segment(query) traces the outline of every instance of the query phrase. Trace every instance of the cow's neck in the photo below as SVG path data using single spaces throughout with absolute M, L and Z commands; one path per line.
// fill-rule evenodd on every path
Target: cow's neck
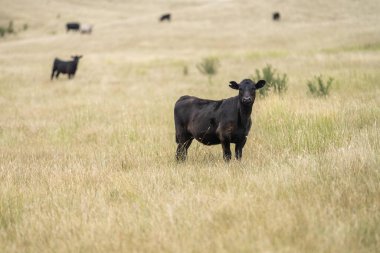
M 239 100 L 238 103 L 238 107 L 239 119 L 241 126 L 246 127 L 248 125 L 250 118 L 252 110 L 252 105 L 254 104 L 248 105 L 243 105 Z

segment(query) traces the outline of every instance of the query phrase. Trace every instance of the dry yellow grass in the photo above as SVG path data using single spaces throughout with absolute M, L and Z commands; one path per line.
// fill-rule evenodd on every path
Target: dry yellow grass
M 18 33 L 0 39 L 0 252 L 377 252 L 380 247 L 380 87 L 380 16 L 380 6 L 377 0 L 359 1 L 199 1 L 83 1 L 1 0 L 0 26 L 6 26 L 12 19 Z M 174 138 L 173 105 L 178 97 L 185 94 L 216 99 L 234 96 L 236 92 L 228 88 L 228 82 L 248 77 L 267 63 L 289 76 L 288 92 L 282 97 L 258 98 L 254 108 L 254 124 L 243 154 L 243 161 L 224 164 L 220 146 L 208 147 L 195 143 L 190 147 L 188 160 L 184 165 L 174 162 L 175 143 Z M 49 80 L 53 57 L 67 58 L 75 54 L 83 54 L 76 77 L 69 81 L 65 75 L 54 81 Z M 330 98 L 315 99 L 307 95 L 306 81 L 319 74 L 335 78 Z M 194 67 L 203 57 L 218 57 L 222 65 L 211 84 Z M 64 32 L 64 25 L 68 20 L 95 24 L 92 36 Z M 173 23 L 161 24 L 157 21 L 160 14 L 168 11 L 173 12 Z M 271 21 L 271 13 L 276 10 L 282 12 L 282 21 L 277 23 Z M 27 31 L 20 31 L 23 24 L 28 24 Z M 188 75 L 182 75 L 185 65 L 189 71 Z

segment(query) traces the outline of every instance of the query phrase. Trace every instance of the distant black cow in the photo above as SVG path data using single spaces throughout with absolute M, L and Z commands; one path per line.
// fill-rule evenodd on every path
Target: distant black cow
M 51 75 L 51 81 L 53 78 L 55 73 L 55 78 L 56 76 L 57 80 L 60 73 L 64 74 L 68 74 L 68 78 L 71 79 L 75 75 L 77 68 L 79 60 L 83 56 L 74 56 L 70 57 L 74 60 L 70 61 L 63 61 L 57 58 L 55 58 Z
M 280 19 L 280 13 L 278 12 L 274 12 L 272 15 L 272 19 L 275 21 L 279 21 Z
M 66 26 L 66 32 L 70 31 L 68 30 L 78 31 L 80 28 L 80 24 L 75 22 L 71 22 L 73 23 L 67 23 Z
M 223 158 L 228 162 L 231 158 L 230 143 L 235 143 L 235 153 L 236 159 L 240 160 L 242 156 L 242 150 L 246 142 L 247 137 L 251 127 L 251 115 L 253 104 L 255 100 L 256 90 L 261 88 L 267 83 L 262 79 L 255 84 L 252 80 L 246 79 L 239 84 L 232 80 L 229 86 L 233 89 L 239 90 L 238 96 L 216 101 L 189 96 L 183 96 L 176 102 L 174 110 L 174 116 L 177 146 L 176 157 L 178 161 L 186 161 L 187 151 L 193 140 L 194 139 L 206 145 L 212 145 L 221 144 L 223 149 Z
M 171 14 L 169 13 L 162 15 L 159 20 L 161 22 L 166 21 L 170 22 L 171 20 Z

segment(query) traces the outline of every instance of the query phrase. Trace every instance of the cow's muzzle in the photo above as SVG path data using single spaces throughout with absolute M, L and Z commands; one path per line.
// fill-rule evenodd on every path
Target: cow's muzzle
M 251 97 L 246 97 L 242 98 L 242 103 L 245 104 L 251 104 L 253 100 L 252 99 Z

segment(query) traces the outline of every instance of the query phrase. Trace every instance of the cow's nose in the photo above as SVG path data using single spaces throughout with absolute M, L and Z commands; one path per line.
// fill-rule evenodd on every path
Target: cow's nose
M 249 98 L 243 98 L 242 101 L 244 103 L 251 103 L 252 102 L 252 98 L 248 97 Z

